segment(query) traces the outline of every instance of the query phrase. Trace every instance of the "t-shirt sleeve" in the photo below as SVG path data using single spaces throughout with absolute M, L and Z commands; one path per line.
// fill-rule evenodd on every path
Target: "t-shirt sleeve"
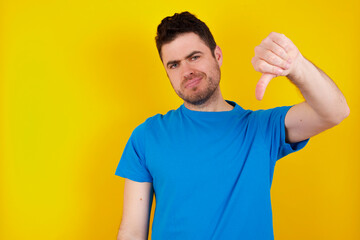
M 294 143 L 290 143 L 286 142 L 285 121 L 285 117 L 287 113 L 292 106 L 285 106 L 283 107 L 278 107 L 271 109 L 260 111 L 261 117 L 262 115 L 260 124 L 263 128 L 263 131 L 266 142 L 270 144 L 270 153 L 272 161 L 275 162 L 279 159 L 291 153 L 299 150 L 303 148 L 307 143 L 309 139 Z
M 145 152 L 145 123 L 144 123 L 135 128 L 130 137 L 126 145 L 118 165 L 116 170 L 115 175 L 135 181 L 140 182 L 153 182 L 153 179 L 146 165 Z

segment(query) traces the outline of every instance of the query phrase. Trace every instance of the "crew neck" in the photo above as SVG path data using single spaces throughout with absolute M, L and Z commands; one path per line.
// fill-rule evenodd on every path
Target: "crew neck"
M 186 107 L 185 107 L 184 103 L 180 106 L 180 110 L 186 115 L 190 116 L 191 117 L 197 117 L 212 118 L 216 118 L 220 117 L 222 118 L 227 116 L 231 116 L 240 111 L 243 110 L 238 104 L 234 102 L 229 100 L 224 100 L 228 103 L 233 106 L 233 109 L 228 111 L 209 111 L 211 112 L 205 111 L 199 111 L 191 110 Z

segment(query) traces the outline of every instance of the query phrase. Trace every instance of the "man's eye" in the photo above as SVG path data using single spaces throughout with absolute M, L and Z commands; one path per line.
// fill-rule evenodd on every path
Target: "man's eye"
M 190 60 L 196 60 L 201 56 L 194 56 L 190 58 L 192 59 Z
M 175 63 L 170 65 L 170 69 L 173 69 L 177 67 L 178 65 L 179 64 Z

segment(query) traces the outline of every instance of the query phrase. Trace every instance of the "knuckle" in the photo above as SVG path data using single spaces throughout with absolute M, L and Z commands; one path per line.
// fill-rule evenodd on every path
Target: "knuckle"
M 270 53 L 268 58 L 271 63 L 276 63 L 276 59 L 277 60 L 275 56 L 272 54 L 270 56 Z
M 251 60 L 252 65 L 255 70 L 256 71 L 260 71 L 259 66 L 260 63 L 259 62 L 257 58 L 255 57 L 254 56 Z
M 258 64 L 258 69 L 263 72 L 265 72 L 266 68 L 266 65 L 264 61 L 260 61 Z
M 279 37 L 280 34 L 276 32 L 275 33 L 274 31 L 270 33 L 273 38 L 278 37 Z
M 258 81 L 257 84 L 258 87 L 262 87 L 266 84 L 262 81 Z
M 272 69 L 272 73 L 277 75 L 277 67 L 273 66 Z
M 285 52 L 286 51 L 281 48 L 279 48 L 278 52 L 279 50 L 279 55 L 283 57 L 284 58 L 288 57 L 287 56 L 287 53 Z
M 251 60 L 252 65 L 254 65 L 255 61 L 255 57 L 254 56 Z
M 275 54 L 279 55 L 277 56 L 283 57 L 284 56 L 282 51 L 281 50 L 277 48 L 277 49 L 274 50 Z
M 265 55 L 265 59 L 269 61 L 269 62 L 273 62 L 274 60 L 274 55 L 269 51 L 267 51 Z
M 283 44 L 284 49 L 286 49 L 287 51 L 291 48 L 289 48 L 289 44 L 285 42 Z
M 271 41 L 272 40 L 268 37 L 264 39 L 262 43 L 265 45 L 269 45 L 269 44 Z

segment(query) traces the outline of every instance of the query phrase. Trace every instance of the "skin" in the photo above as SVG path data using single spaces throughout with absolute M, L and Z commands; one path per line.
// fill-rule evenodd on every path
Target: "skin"
M 288 112 L 285 118 L 286 137 L 286 141 L 291 142 L 296 142 L 304 140 L 330 128 L 338 124 L 342 121 L 349 115 L 350 111 L 344 96 L 333 81 L 320 69 L 313 64 L 303 56 L 293 42 L 283 34 L 272 32 L 255 49 L 255 55 L 252 59 L 252 63 L 256 71 L 263 73 L 257 84 L 256 91 L 256 98 L 262 100 L 266 88 L 269 82 L 276 76 L 285 76 L 298 87 L 306 101 L 292 107 Z
M 175 91 L 184 101 L 184 106 L 192 110 L 201 111 L 227 111 L 232 109 L 233 107 L 226 102 L 222 96 L 219 85 L 220 79 L 220 67 L 222 64 L 222 53 L 219 45 L 215 48 L 213 56 L 208 46 L 201 40 L 199 36 L 193 33 L 186 33 L 178 36 L 176 39 L 169 43 L 162 46 L 162 61 L 168 77 Z

